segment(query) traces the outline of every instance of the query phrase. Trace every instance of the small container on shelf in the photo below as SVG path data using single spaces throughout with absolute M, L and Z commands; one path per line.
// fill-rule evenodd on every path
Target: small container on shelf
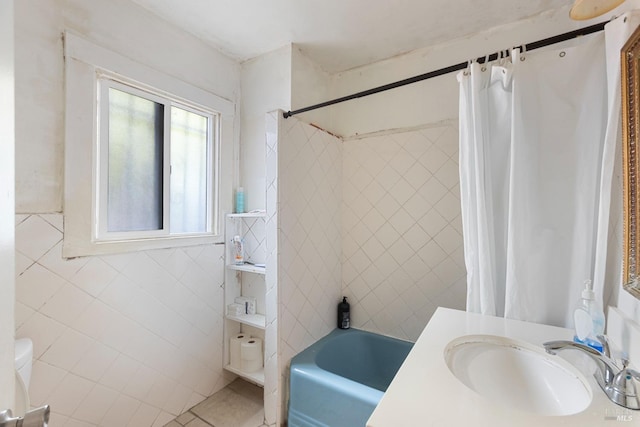
M 249 314 L 251 315 L 256 314 L 256 299 L 257 298 L 253 297 L 240 296 L 235 298 L 235 303 L 240 305 L 244 307 L 244 311 L 243 314 Z
M 245 314 L 245 306 L 242 304 L 234 303 L 227 305 L 227 316 L 240 316 L 244 314 Z
M 244 246 L 243 239 L 239 235 L 235 235 L 232 240 L 233 255 L 234 259 L 234 264 L 238 266 L 244 265 Z
M 244 188 L 242 187 L 238 187 L 236 191 L 236 213 L 244 213 L 245 211 L 245 201 Z

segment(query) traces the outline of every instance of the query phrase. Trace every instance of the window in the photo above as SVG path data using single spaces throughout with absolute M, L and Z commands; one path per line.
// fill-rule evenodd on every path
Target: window
M 64 236 L 62 252 L 66 258 L 162 248 L 222 243 L 221 213 L 231 211 L 236 157 L 239 131 L 235 118 L 236 108 L 234 101 L 237 89 L 234 77 L 235 64 L 218 62 L 212 65 L 223 67 L 213 74 L 210 67 L 182 67 L 173 63 L 165 64 L 164 53 L 157 55 L 153 49 L 135 59 L 102 47 L 71 32 L 65 32 L 64 42 L 65 62 Z M 146 59 L 156 65 L 151 66 L 137 61 Z M 212 93 L 212 87 L 223 92 L 223 96 Z
M 96 187 L 97 218 L 96 225 L 96 240 L 125 240 L 208 233 L 212 233 L 212 222 L 215 172 L 213 168 L 217 142 L 218 114 L 213 111 L 190 105 L 157 92 L 140 88 L 108 76 L 99 77 L 99 145 L 97 162 L 99 171 Z

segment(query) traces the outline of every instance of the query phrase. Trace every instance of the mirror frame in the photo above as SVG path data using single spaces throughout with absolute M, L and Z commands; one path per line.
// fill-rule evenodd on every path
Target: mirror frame
M 638 232 L 640 225 L 640 200 L 638 200 L 639 186 L 638 168 L 640 164 L 640 154 L 638 150 L 639 139 L 640 107 L 640 25 L 630 37 L 621 50 L 622 116 L 623 160 L 623 288 L 637 298 L 640 298 L 640 284 L 638 280 L 640 261 L 640 251 L 638 245 Z

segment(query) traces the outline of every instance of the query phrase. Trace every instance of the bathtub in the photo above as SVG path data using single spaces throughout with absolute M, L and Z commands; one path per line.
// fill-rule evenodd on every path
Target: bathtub
M 343 330 L 336 329 L 291 359 L 290 376 L 290 393 L 288 413 L 288 427 L 294 427 L 363 427 L 414 344 L 408 342 L 354 329 Z

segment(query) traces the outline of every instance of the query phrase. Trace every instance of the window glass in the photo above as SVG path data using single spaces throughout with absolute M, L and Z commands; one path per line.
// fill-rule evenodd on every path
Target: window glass
M 164 106 L 150 100 L 109 87 L 108 165 L 107 231 L 112 232 L 158 230 L 163 229 L 163 128 Z
M 171 168 L 170 191 L 170 233 L 184 233 L 203 232 L 207 230 L 208 197 L 209 189 L 207 184 L 209 157 L 208 149 L 209 145 L 210 118 L 182 108 L 171 106 Z

